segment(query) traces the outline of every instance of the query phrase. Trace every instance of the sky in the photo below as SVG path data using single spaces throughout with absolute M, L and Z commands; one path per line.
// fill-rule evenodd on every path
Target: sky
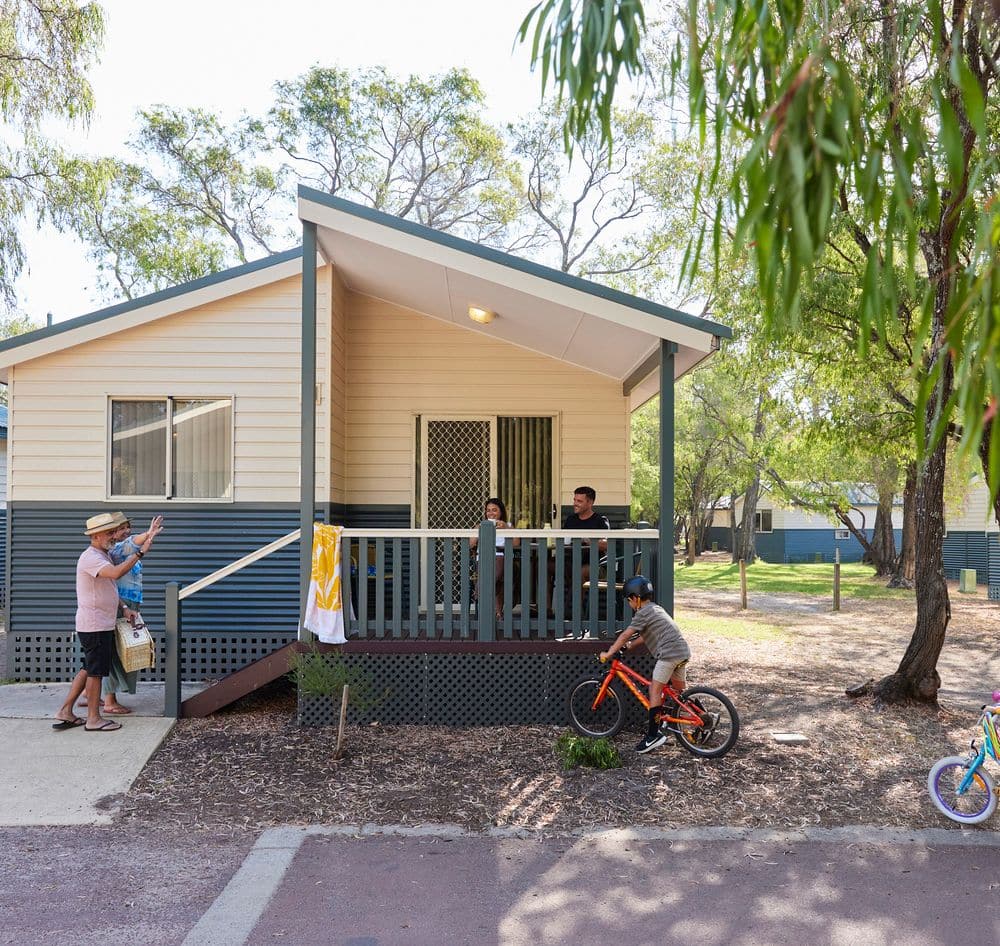
M 95 156 L 124 154 L 137 109 L 160 103 L 181 107 L 204 107 L 231 121 L 243 111 L 260 114 L 270 102 L 273 82 L 297 76 L 316 63 L 353 69 L 383 64 L 399 76 L 439 74 L 452 67 L 467 67 L 482 84 L 487 97 L 488 115 L 494 122 L 513 120 L 539 106 L 541 79 L 530 71 L 528 49 L 514 45 L 515 32 L 534 0 L 502 0 L 479 4 L 468 0 L 350 0 L 331 0 L 321 5 L 312 0 L 240 0 L 177 0 L 155 5 L 145 0 L 103 0 L 107 28 L 101 63 L 88 73 L 96 98 L 96 113 L 88 129 L 49 126 L 48 133 L 73 150 Z M 49 230 L 38 231 L 29 221 L 23 232 L 30 270 L 18 281 L 20 310 L 42 325 L 51 311 L 56 322 L 89 312 L 104 305 L 97 290 L 96 270 L 77 241 Z

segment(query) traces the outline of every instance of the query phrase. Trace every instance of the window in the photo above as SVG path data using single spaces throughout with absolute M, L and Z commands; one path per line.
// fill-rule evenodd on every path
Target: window
M 843 529 L 835 529 L 835 540 L 845 540 L 850 539 L 851 535 L 850 531 L 845 528 Z
M 110 427 L 111 432 L 109 494 L 116 497 L 156 497 L 186 499 L 232 499 L 233 399 L 162 398 L 142 400 L 111 400 Z
M 773 530 L 773 525 L 772 510 L 766 509 L 764 510 L 758 510 L 755 514 L 755 530 L 759 533 L 771 533 Z

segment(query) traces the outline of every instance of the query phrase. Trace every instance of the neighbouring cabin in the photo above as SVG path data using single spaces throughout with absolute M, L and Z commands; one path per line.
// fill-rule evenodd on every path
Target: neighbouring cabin
M 755 547 L 759 558 L 766 562 L 785 563 L 834 562 L 838 552 L 842 562 L 862 561 L 864 549 L 848 528 L 834 514 L 829 516 L 793 505 L 776 502 L 767 490 L 763 490 L 755 514 Z M 878 499 L 871 487 L 853 486 L 848 489 L 849 516 L 854 526 L 870 540 L 873 534 Z M 723 499 L 724 505 L 715 509 L 707 539 L 708 547 L 726 551 L 732 551 L 732 519 L 728 499 Z M 893 529 L 897 549 L 902 537 L 902 500 L 900 496 L 893 505 Z M 735 513 L 737 527 L 742 518 L 743 497 L 736 497 Z
M 1000 600 L 1000 528 L 990 501 L 988 488 L 980 476 L 971 481 L 962 499 L 949 501 L 946 505 L 943 556 L 946 577 L 957 580 L 961 569 L 976 569 L 977 583 L 987 585 L 989 599 Z
M 672 603 L 672 562 L 656 530 L 628 530 L 630 412 L 659 392 L 670 405 L 674 380 L 712 354 L 729 331 L 722 326 L 309 190 L 299 189 L 305 247 L 9 340 L 0 346 L 0 378 L 8 383 L 11 430 L 9 521 L 10 638 L 7 675 L 27 680 L 66 679 L 74 668 L 74 563 L 84 547 L 83 520 L 101 510 L 124 509 L 140 532 L 153 514 L 164 514 L 167 527 L 144 562 L 144 617 L 154 629 L 166 623 L 166 587 L 176 582 L 181 620 L 181 673 L 185 679 L 217 679 L 298 638 L 304 556 L 294 531 L 317 520 L 347 526 L 343 549 L 354 646 L 402 644 L 408 652 L 530 646 L 550 651 L 555 640 L 611 633 L 626 617 L 618 592 L 624 578 L 646 567 Z M 485 565 L 472 547 L 487 496 L 502 496 L 513 524 L 500 565 L 503 601 L 500 619 L 476 600 Z M 611 522 L 606 553 L 560 531 L 579 484 L 597 490 L 596 510 Z M 275 551 L 204 587 L 194 583 L 273 542 Z M 672 414 L 668 408 L 664 430 L 665 508 L 672 508 Z

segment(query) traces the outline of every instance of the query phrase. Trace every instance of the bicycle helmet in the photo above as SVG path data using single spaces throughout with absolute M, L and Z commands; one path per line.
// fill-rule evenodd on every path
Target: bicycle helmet
M 642 600 L 653 598 L 653 586 L 649 579 L 641 575 L 636 575 L 624 583 L 623 590 L 623 597 L 627 599 L 632 596 L 636 596 Z

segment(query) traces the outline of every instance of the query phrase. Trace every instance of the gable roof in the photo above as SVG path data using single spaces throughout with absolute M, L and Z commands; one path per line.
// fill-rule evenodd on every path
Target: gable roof
M 7 381 L 7 368 L 12 365 L 80 344 L 121 330 L 139 325 L 296 275 L 301 272 L 301 246 L 290 250 L 213 274 L 163 290 L 0 341 L 0 381 Z
M 317 246 L 324 259 L 333 263 L 349 289 L 491 337 L 622 380 L 624 393 L 640 403 L 659 390 L 658 373 L 660 340 L 676 343 L 675 376 L 683 374 L 717 350 L 721 339 L 733 336 L 729 327 L 606 286 L 300 185 L 298 190 L 300 219 L 317 224 Z M 471 322 L 467 314 L 470 304 L 486 308 L 498 316 L 486 326 Z

